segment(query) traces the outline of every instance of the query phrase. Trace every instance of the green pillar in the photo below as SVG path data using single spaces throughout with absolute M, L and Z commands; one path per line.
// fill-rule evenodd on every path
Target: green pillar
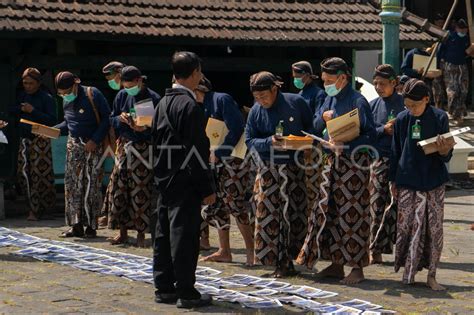
M 391 64 L 398 74 L 399 69 L 400 57 L 399 55 L 400 51 L 400 39 L 399 41 L 401 15 L 400 0 L 382 0 L 382 11 L 380 14 L 383 26 L 383 53 L 382 60 L 384 64 Z

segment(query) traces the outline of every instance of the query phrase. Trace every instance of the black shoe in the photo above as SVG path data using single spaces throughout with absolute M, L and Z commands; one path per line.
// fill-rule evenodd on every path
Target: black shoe
M 63 238 L 78 237 L 83 237 L 84 235 L 84 230 L 82 226 L 83 225 L 78 224 L 73 226 L 68 230 L 64 232 L 59 236 Z
M 156 293 L 155 296 L 155 301 L 156 303 L 173 304 L 177 302 L 177 295 L 174 293 Z
M 188 309 L 200 307 L 207 306 L 212 304 L 212 298 L 210 295 L 206 294 L 202 294 L 200 299 L 181 299 L 183 298 L 178 299 L 176 304 L 177 308 L 183 308 Z
M 93 238 L 97 237 L 97 233 L 96 230 L 92 229 L 91 227 L 87 227 L 85 231 L 84 237 L 87 238 Z

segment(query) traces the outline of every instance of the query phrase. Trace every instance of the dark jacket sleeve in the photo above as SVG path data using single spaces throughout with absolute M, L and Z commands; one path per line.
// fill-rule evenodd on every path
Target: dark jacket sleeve
M 401 136 L 400 131 L 401 119 L 397 118 L 394 125 L 394 133 L 392 139 L 389 174 L 389 181 L 394 182 L 396 178 L 397 168 L 398 170 L 398 165 L 401 155 L 402 151 Z
M 324 103 L 314 115 L 313 120 L 313 124 L 315 135 L 321 136 L 323 132 L 326 127 L 326 123 L 323 118 L 323 116 L 324 112 L 329 110 L 330 104 L 329 98 L 326 98 Z
M 298 102 L 302 104 L 297 104 L 297 109 L 298 107 L 301 111 L 301 119 L 303 127 L 303 130 L 310 133 L 314 133 L 313 123 L 312 119 L 313 113 L 309 103 L 307 102 L 302 98 Z
M 239 141 L 244 131 L 245 123 L 243 116 L 234 100 L 228 95 L 224 95 L 219 101 L 218 107 L 221 107 L 221 113 L 226 126 L 230 132 L 226 136 L 222 145 L 229 147 L 234 147 Z M 219 148 L 215 151 L 215 155 L 220 158 L 224 155 L 230 155 L 231 150 L 227 149 Z
M 401 70 L 402 74 L 404 74 L 412 78 L 419 78 L 421 77 L 419 73 L 414 69 L 413 68 L 413 63 L 414 53 L 413 51 L 409 51 L 405 57 L 401 66 Z
M 61 136 L 64 136 L 68 134 L 68 126 L 66 120 L 65 120 L 60 123 L 54 126 L 54 128 L 60 129 L 60 132 Z
M 258 152 L 269 152 L 272 145 L 272 136 L 262 137 L 258 131 L 255 115 L 255 111 L 256 110 L 252 109 L 247 120 L 245 132 L 245 140 L 246 144 L 249 149 L 253 148 Z
M 100 119 L 100 123 L 97 129 L 94 133 L 91 138 L 96 144 L 100 144 L 103 140 L 107 134 L 110 126 L 110 122 L 109 118 L 110 114 L 110 108 L 107 101 L 102 93 L 97 89 L 93 87 L 93 99 L 99 113 Z
M 47 126 L 51 126 L 55 124 L 56 122 L 55 108 L 55 104 L 53 99 L 51 95 L 45 93 L 42 99 L 44 108 L 41 110 L 34 108 L 31 114 L 38 123 L 43 124 Z
M 209 166 L 210 146 L 209 140 L 205 133 L 206 121 L 203 111 L 195 104 L 190 103 L 187 108 L 186 117 L 183 122 L 182 128 L 183 139 L 189 139 L 191 154 L 190 152 L 191 157 L 189 161 L 192 182 L 202 198 L 209 196 L 215 192 L 216 188 L 213 174 Z
M 449 122 L 448 117 L 446 113 L 442 113 L 444 114 L 441 117 L 441 129 L 440 134 L 443 134 L 449 132 Z M 438 153 L 437 153 L 441 161 L 445 163 L 449 162 L 451 160 L 453 153 L 453 149 L 451 149 L 449 153 L 445 156 L 443 156 Z
M 376 100 L 373 100 L 369 103 L 374 120 L 375 127 L 376 133 L 376 139 L 380 139 L 381 138 L 385 135 L 384 130 L 385 125 L 377 121 L 376 121 L 375 117 L 377 116 L 378 107 L 377 104 L 377 100 L 379 99 L 374 99 Z
M 110 122 L 114 129 L 118 132 L 120 131 L 121 125 L 122 124 L 119 118 L 121 114 L 120 101 L 121 96 L 122 98 L 122 93 L 118 93 L 114 99 L 112 106 L 112 111 L 110 115 Z

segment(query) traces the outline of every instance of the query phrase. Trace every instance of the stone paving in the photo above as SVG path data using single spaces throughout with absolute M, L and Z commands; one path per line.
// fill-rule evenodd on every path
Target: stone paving
M 474 220 L 474 190 L 454 190 L 447 193 L 444 227 L 445 231 L 444 248 L 438 275 L 438 281 L 449 289 L 445 292 L 433 292 L 424 286 L 427 272 L 423 271 L 418 274 L 416 284 L 412 286 L 401 285 L 401 272 L 397 273 L 393 272 L 393 256 L 385 256 L 386 264 L 368 267 L 365 272 L 367 280 L 357 286 L 343 286 L 336 281 L 318 278 L 314 273 L 298 266 L 301 272 L 300 276 L 285 280 L 293 284 L 303 284 L 340 293 L 338 297 L 327 301 L 340 301 L 355 298 L 365 299 L 403 313 L 442 314 L 440 313 L 474 314 L 474 232 L 469 229 Z M 50 313 L 128 313 L 147 314 L 156 313 L 165 314 L 183 313 L 172 306 L 155 304 L 153 300 L 153 289 L 152 285 L 75 269 L 57 264 L 41 262 L 28 258 L 11 255 L 18 248 L 0 248 L 0 312 L 9 314 Z M 23 215 L 0 221 L 0 225 L 40 237 L 59 240 L 58 234 L 65 228 L 62 214 L 55 214 L 51 219 L 38 222 L 26 222 Z M 231 238 L 234 251 L 234 262 L 229 264 L 205 263 L 200 264 L 222 270 L 224 276 L 241 273 L 260 276 L 270 270 L 261 266 L 250 268 L 244 267 L 244 244 L 234 223 L 231 230 Z M 120 246 L 109 245 L 105 238 L 115 233 L 101 228 L 98 238 L 93 240 L 74 239 L 70 241 L 111 250 L 122 251 L 149 257 L 151 253 L 151 248 L 139 249 L 130 245 Z M 244 309 L 235 304 L 217 302 L 214 306 L 190 311 L 204 313 L 274 313 L 278 314 L 300 312 L 296 309 L 290 308 L 269 311 Z M 211 245 L 217 246 L 217 233 L 211 229 Z M 328 262 L 320 262 L 315 266 L 319 270 L 327 266 Z M 135 235 L 131 233 L 131 243 Z

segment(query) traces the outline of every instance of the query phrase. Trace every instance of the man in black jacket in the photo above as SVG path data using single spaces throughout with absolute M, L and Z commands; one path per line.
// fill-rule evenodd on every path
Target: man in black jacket
M 202 295 L 194 288 L 195 274 L 199 252 L 199 240 L 201 217 L 200 211 L 201 203 L 210 204 L 215 202 L 215 185 L 209 165 L 210 146 L 205 131 L 206 120 L 202 109 L 197 105 L 193 91 L 198 85 L 202 76 L 199 56 L 191 52 L 176 52 L 172 58 L 172 65 L 175 81 L 171 89 L 167 89 L 165 96 L 157 106 L 153 126 L 153 142 L 155 153 L 155 182 L 159 192 L 157 209 L 152 218 L 152 222 L 156 222 L 156 228 L 152 237 L 154 241 L 154 278 L 156 290 L 155 299 L 157 303 L 176 303 L 178 308 L 191 308 L 211 304 L 211 296 Z

